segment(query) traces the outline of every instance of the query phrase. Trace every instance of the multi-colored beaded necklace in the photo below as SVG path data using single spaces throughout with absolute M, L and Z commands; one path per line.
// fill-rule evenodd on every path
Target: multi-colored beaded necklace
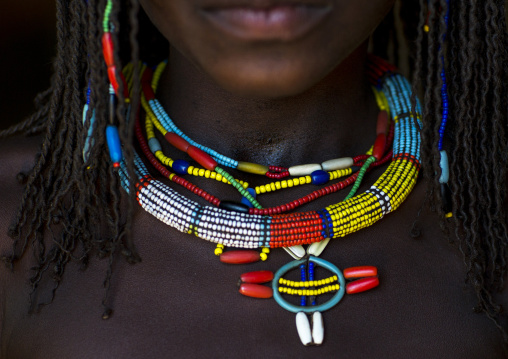
M 267 248 L 290 247 L 289 252 L 296 260 L 286 265 L 274 274 L 266 271 L 243 274 L 240 293 L 260 298 L 273 297 L 284 308 L 295 313 L 298 332 L 303 345 L 319 345 L 323 342 L 324 330 L 322 312 L 331 308 L 341 300 L 346 292 L 352 294 L 371 289 L 379 284 L 376 267 L 351 267 L 341 272 L 335 265 L 317 257 L 324 249 L 330 238 L 342 237 L 372 224 L 399 206 L 415 185 L 420 165 L 420 136 L 412 115 L 410 101 L 410 88 L 408 82 L 390 66 L 376 58 L 371 58 L 368 69 L 377 94 L 386 100 L 393 122 L 393 150 L 389 152 L 391 163 L 381 177 L 364 193 L 354 196 L 363 175 L 373 163 L 381 163 L 387 143 L 391 142 L 382 131 L 378 131 L 378 136 L 369 156 L 353 158 L 350 164 L 361 164 L 361 170 L 351 176 L 339 186 L 332 185 L 316 191 L 303 199 L 270 209 L 254 208 L 245 206 L 221 207 L 221 201 L 166 169 L 161 162 L 182 174 L 192 174 L 195 170 L 187 163 L 175 161 L 163 155 L 161 146 L 153 132 L 154 126 L 163 128 L 161 133 L 171 144 L 187 153 L 205 168 L 196 171 L 208 171 L 209 177 L 222 175 L 214 158 L 217 152 L 196 143 L 182 133 L 174 134 L 176 127 L 166 128 L 157 120 L 164 113 L 161 105 L 155 113 L 155 97 L 152 90 L 157 84 L 149 81 L 146 69 L 143 78 L 144 96 L 142 100 L 147 116 L 147 131 L 148 143 L 144 138 L 138 121 L 136 131 L 142 149 L 149 161 L 166 177 L 211 202 L 215 206 L 203 206 L 187 198 L 151 176 L 138 155 L 134 159 L 138 180 L 136 199 L 143 208 L 171 227 L 218 244 L 216 254 L 221 254 L 221 260 L 228 263 L 246 263 L 266 258 Z M 282 214 L 319 197 L 336 191 L 354 183 L 353 189 L 344 201 L 317 211 Z M 299 166 L 313 171 L 309 174 L 299 172 L 312 180 L 316 172 L 323 171 L 329 181 L 337 174 L 324 172 L 322 164 Z M 332 272 L 333 276 L 324 280 L 314 280 L 314 266 L 320 266 Z M 288 281 L 282 277 L 287 271 L 300 268 L 301 282 Z M 263 248 L 261 253 L 251 251 L 222 253 L 223 247 Z M 121 163 L 119 172 L 122 184 L 128 192 L 129 180 L 125 164 Z M 334 293 L 330 299 L 318 305 L 315 298 L 326 293 Z M 301 296 L 300 305 L 292 304 L 284 298 L 290 295 Z M 201 151 L 198 156 L 188 153 L 191 146 Z M 272 288 L 260 284 L 272 280 Z M 267 170 L 264 175 L 277 166 L 266 166 Z M 230 184 L 232 178 L 229 174 L 224 177 Z M 296 171 L 283 168 L 279 173 Z M 260 165 L 248 165 L 247 168 L 260 168 Z M 235 182 L 245 190 L 243 181 Z M 311 244 L 306 253 L 303 244 Z M 312 314 L 312 326 L 307 315 Z M 417 114 L 421 110 L 417 102 Z M 345 280 L 355 280 L 347 284 Z
M 313 211 L 276 215 L 263 215 L 231 211 L 221 208 L 203 206 L 185 197 L 151 176 L 140 158 L 136 154 L 135 163 L 139 182 L 136 197 L 141 206 L 167 224 L 179 230 L 228 247 L 252 248 L 267 247 L 271 248 L 307 244 L 344 236 L 372 224 L 399 206 L 415 185 L 419 167 L 419 153 L 420 139 L 411 114 L 409 83 L 400 75 L 393 72 L 389 67 L 384 67 L 385 71 L 380 71 L 378 66 L 378 88 L 387 98 L 394 124 L 394 141 L 392 162 L 384 173 L 368 191 L 318 211 Z M 124 184 L 129 181 L 123 164 L 120 168 L 120 175 Z
M 244 263 L 266 258 L 269 248 L 290 247 L 289 252 L 296 260 L 284 266 L 274 274 L 267 271 L 245 273 L 241 278 L 240 292 L 255 297 L 273 297 L 284 308 L 295 313 L 298 333 L 303 344 L 322 344 L 324 332 L 321 312 L 331 308 L 339 302 L 346 292 L 352 294 L 367 290 L 378 285 L 377 268 L 368 266 L 348 268 L 342 271 L 332 264 L 318 257 L 330 239 L 344 236 L 371 225 L 399 206 L 412 190 L 416 182 L 420 165 L 420 139 L 417 125 L 421 110 L 418 101 L 416 105 L 417 119 L 412 118 L 410 87 L 406 79 L 397 73 L 392 66 L 371 56 L 367 69 L 381 112 L 380 118 L 388 117 L 388 110 L 393 123 L 393 132 L 387 132 L 387 118 L 378 122 L 376 142 L 368 154 L 346 159 L 334 159 L 318 164 L 299 165 L 288 168 L 236 161 L 194 141 L 179 130 L 155 98 L 154 91 L 164 65 L 157 67 L 152 80 L 151 69 L 144 69 L 141 102 L 147 115 L 146 130 L 148 140 L 144 139 L 138 119 L 136 126 L 136 134 L 147 159 L 168 179 L 210 202 L 214 206 L 204 206 L 188 198 L 151 176 L 140 157 L 135 152 L 134 162 L 137 179 L 135 198 L 143 208 L 163 222 L 182 232 L 194 235 L 217 244 L 216 254 L 221 254 L 221 261 L 232 263 Z M 130 180 L 122 155 L 118 131 L 114 123 L 114 108 L 121 81 L 124 85 L 126 103 L 130 103 L 126 78 L 115 64 L 109 19 L 113 1 L 108 0 L 105 8 L 103 46 L 110 82 L 110 123 L 106 133 L 112 162 L 119 171 L 122 186 L 128 193 Z M 348 179 L 319 189 L 306 196 L 289 203 L 271 208 L 262 208 L 255 196 L 265 192 L 302 184 L 324 185 L 330 181 L 348 175 Z M 190 174 L 218 179 L 234 186 L 243 197 L 243 204 L 221 201 L 178 175 Z M 349 186 L 353 185 L 345 200 L 316 211 L 287 213 L 306 203 Z M 166 157 L 153 131 L 154 126 L 174 146 L 187 154 L 204 168 L 196 169 L 187 162 Z M 218 165 L 279 180 L 291 176 L 297 177 L 254 188 L 232 176 Z M 366 192 L 355 195 L 365 173 L 373 166 L 382 164 L 390 159 L 391 163 L 383 174 Z M 332 272 L 332 276 L 323 280 L 316 279 L 313 272 L 318 265 Z M 222 253 L 223 247 L 262 248 L 261 253 L 251 251 Z M 283 278 L 284 273 L 300 268 L 301 281 L 297 282 Z M 291 304 L 285 298 L 288 294 L 301 296 L 300 305 Z M 329 300 L 318 305 L 315 298 L 326 293 L 335 293 Z M 88 134 L 83 153 L 85 161 L 93 141 Z M 272 289 L 260 284 L 272 281 Z M 312 314 L 312 329 L 306 314 Z M 88 111 L 88 102 L 84 110 L 84 120 Z M 393 151 L 387 150 L 393 139 Z M 306 252 L 301 245 L 310 245 Z M 173 174 L 164 165 L 171 167 Z M 346 285 L 346 280 L 355 280 Z M 95 118 L 92 111 L 91 123 Z

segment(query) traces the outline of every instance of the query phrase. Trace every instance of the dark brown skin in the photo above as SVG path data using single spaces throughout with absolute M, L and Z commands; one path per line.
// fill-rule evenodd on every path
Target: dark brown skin
M 0 269 L 1 358 L 72 358 L 265 357 L 425 358 L 502 358 L 508 355 L 498 331 L 485 315 L 473 313 L 475 295 L 464 283 L 464 266 L 457 246 L 449 244 L 439 228 L 437 215 L 424 210 L 418 220 L 423 235 L 416 241 L 408 234 L 425 197 L 425 184 L 420 182 L 402 206 L 375 225 L 341 239 L 332 240 L 322 257 L 342 268 L 359 265 L 376 265 L 379 269 L 381 286 L 369 292 L 345 297 L 339 305 L 324 314 L 325 342 L 322 347 L 304 348 L 298 339 L 293 314 L 285 311 L 272 300 L 259 300 L 243 297 L 236 292 L 236 283 L 241 273 L 260 269 L 276 270 L 291 259 L 283 250 L 273 250 L 267 262 L 237 266 L 224 265 L 213 255 L 214 245 L 171 229 L 139 208 L 134 217 L 134 240 L 143 261 L 131 267 L 120 256 L 115 263 L 110 302 L 115 311 L 108 321 L 101 320 L 102 285 L 108 261 L 93 259 L 85 272 L 80 271 L 77 263 L 69 263 L 54 302 L 37 314 L 28 315 L 28 279 L 32 258 L 28 254 L 15 268 L 14 273 Z M 391 6 L 393 1 L 331 1 L 334 11 L 311 32 L 295 41 L 258 43 L 227 39 L 202 25 L 193 11 L 203 2 L 195 0 L 146 0 L 141 3 L 162 32 L 173 44 L 169 67 L 162 80 L 158 96 L 179 127 L 198 141 L 229 155 L 248 161 L 288 165 L 323 161 L 330 158 L 361 153 L 373 143 L 377 109 L 363 72 L 367 37 Z M 0 191 L 4 210 L 0 211 L 0 251 L 8 254 L 11 241 L 5 234 L 22 195 L 22 188 L 14 179 L 16 173 L 31 167 L 38 139 L 8 140 L 0 143 Z M 308 187 L 260 198 L 265 205 L 281 204 L 309 192 Z M 237 193 L 222 185 L 190 179 L 223 199 L 237 199 Z M 346 193 L 326 197 L 302 209 L 318 209 L 341 200 Z M 361 190 L 365 190 L 382 173 L 382 169 L 370 174 Z M 41 301 L 48 297 L 52 286 L 49 281 L 41 285 Z

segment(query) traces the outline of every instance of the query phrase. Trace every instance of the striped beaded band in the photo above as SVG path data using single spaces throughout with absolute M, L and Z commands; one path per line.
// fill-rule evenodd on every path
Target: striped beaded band
M 203 239 L 230 247 L 250 248 L 267 247 L 285 247 L 322 241 L 324 239 L 341 237 L 371 225 L 399 206 L 409 194 L 415 185 L 420 165 L 420 136 L 411 113 L 410 86 L 406 79 L 399 74 L 392 72 L 392 68 L 379 60 L 369 66 L 369 72 L 378 88 L 387 98 L 395 127 L 393 155 L 392 161 L 385 172 L 366 192 L 320 210 L 270 216 L 233 212 L 210 206 L 203 206 L 187 198 L 151 176 L 139 156 L 135 155 L 135 163 L 138 180 L 136 198 L 142 207 L 160 220 L 179 231 L 195 235 Z M 128 177 L 126 167 L 123 162 L 119 171 L 123 187 L 128 191 Z M 417 100 L 416 112 L 421 113 L 419 102 Z

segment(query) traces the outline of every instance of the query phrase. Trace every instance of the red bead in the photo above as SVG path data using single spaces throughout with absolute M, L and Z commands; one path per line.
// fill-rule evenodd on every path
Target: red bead
M 372 155 L 377 159 L 375 160 L 380 160 L 382 157 L 384 153 L 386 141 L 386 135 L 383 133 L 377 135 L 373 148 Z
M 197 147 L 190 145 L 187 150 L 187 154 L 202 166 L 206 169 L 213 171 L 217 167 L 217 163 L 212 157 L 202 150 Z
M 265 270 L 261 270 L 263 271 L 255 271 L 241 274 L 240 280 L 245 283 L 266 283 L 272 280 L 274 276 L 273 272 Z
M 387 133 L 388 121 L 388 113 L 385 111 L 380 111 L 378 115 L 376 133 L 377 135 L 381 134 L 385 134 Z
M 102 39 L 103 55 L 108 68 L 109 67 L 114 66 L 114 56 L 113 43 L 111 33 L 107 32 L 103 34 Z
M 378 286 L 379 284 L 379 278 L 377 277 L 371 277 L 367 278 L 364 278 L 351 282 L 346 285 L 346 292 L 349 294 L 354 294 L 366 291 Z
M 247 283 L 243 283 L 240 285 L 239 292 L 242 294 L 246 296 L 257 298 L 270 298 L 273 296 L 273 292 L 272 288 L 258 284 Z
M 377 276 L 377 268 L 373 266 L 359 266 L 355 267 L 351 267 L 343 270 L 343 274 L 346 279 L 357 278 L 368 277 Z
M 165 135 L 165 139 L 172 145 L 176 148 L 184 152 L 188 152 L 187 151 L 190 146 L 190 144 L 184 139 L 180 136 L 172 132 L 167 132 Z
M 230 251 L 224 252 L 220 255 L 220 261 L 224 263 L 233 264 L 243 264 L 256 262 L 260 260 L 260 256 L 258 252 L 253 250 L 234 250 Z

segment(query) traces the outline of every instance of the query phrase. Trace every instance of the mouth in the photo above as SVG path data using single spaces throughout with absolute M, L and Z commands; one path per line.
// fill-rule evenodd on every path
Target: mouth
M 262 6 L 250 5 L 206 7 L 201 11 L 206 20 L 225 34 L 244 40 L 254 41 L 258 40 L 265 41 L 269 40 L 280 41 L 292 41 L 304 35 L 309 32 L 322 21 L 331 11 L 332 6 L 324 4 L 318 4 L 287 3 L 281 4 Z

